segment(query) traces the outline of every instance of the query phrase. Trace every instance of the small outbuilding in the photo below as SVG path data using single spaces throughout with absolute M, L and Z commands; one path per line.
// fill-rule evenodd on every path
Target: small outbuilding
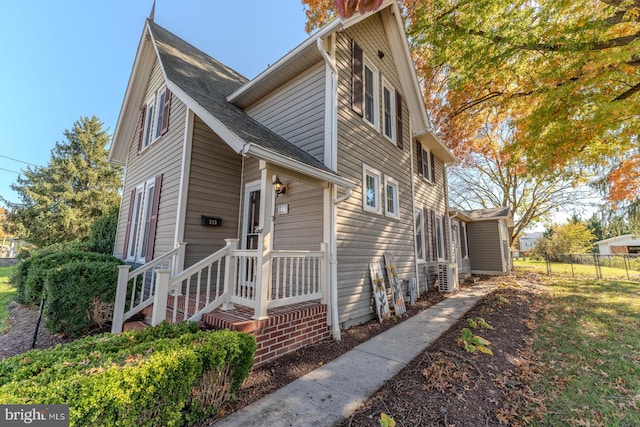
M 502 274 L 508 274 L 512 268 L 510 249 L 509 227 L 513 227 L 513 217 L 508 207 L 490 208 L 467 211 L 449 210 L 451 220 L 454 248 L 460 273 L 487 274 L 497 275 Z
M 595 242 L 601 255 L 631 254 L 640 254 L 640 236 L 635 236 L 631 234 L 622 235 Z

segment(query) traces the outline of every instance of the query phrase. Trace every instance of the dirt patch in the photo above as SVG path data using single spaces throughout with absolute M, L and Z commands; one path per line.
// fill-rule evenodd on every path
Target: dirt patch
M 540 414 L 536 408 L 543 408 L 529 386 L 536 371 L 531 349 L 535 331 L 535 315 L 538 308 L 538 297 L 539 285 L 532 280 L 508 280 L 504 283 L 519 284 L 502 286 L 482 300 L 397 375 L 380 389 L 349 419 L 344 421 L 342 426 L 379 426 L 381 414 L 385 413 L 393 418 L 399 426 L 462 426 L 469 427 L 515 425 L 538 418 Z M 493 329 L 473 329 L 473 333 L 490 341 L 493 356 L 477 352 L 469 353 L 458 345 L 462 329 L 471 327 L 467 319 L 483 318 Z
M 31 349 L 34 334 L 38 316 L 38 310 L 30 307 L 22 306 L 14 302 L 9 305 L 9 327 L 8 332 L 0 336 L 0 360 L 9 357 L 25 352 Z M 44 318 L 41 322 L 38 333 L 35 348 L 40 349 L 49 348 L 61 343 L 73 342 L 73 338 L 66 338 L 60 335 L 52 334 L 45 330 L 44 325 Z

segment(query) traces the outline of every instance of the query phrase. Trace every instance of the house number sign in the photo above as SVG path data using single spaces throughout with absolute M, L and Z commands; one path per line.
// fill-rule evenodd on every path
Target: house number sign
M 208 216 L 202 215 L 201 218 L 201 225 L 204 226 L 221 226 L 222 222 L 222 218 L 213 216 Z

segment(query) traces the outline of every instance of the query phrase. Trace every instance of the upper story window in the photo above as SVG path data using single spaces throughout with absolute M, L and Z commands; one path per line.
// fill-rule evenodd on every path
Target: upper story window
M 395 143 L 394 139 L 395 135 L 395 128 L 396 102 L 395 90 L 391 87 L 387 81 L 383 79 L 383 132 L 386 137 Z
M 377 117 L 378 103 L 378 76 L 377 71 L 365 58 L 364 67 L 364 119 L 370 124 L 377 128 L 378 121 Z
M 169 116 L 171 100 L 171 91 L 167 88 L 162 88 L 148 98 L 143 108 L 141 114 L 141 126 L 138 147 L 138 152 L 142 151 L 157 139 L 168 131 L 169 123 Z
M 419 141 L 416 141 L 416 146 L 418 165 L 418 174 L 423 177 L 427 180 L 433 183 L 437 182 L 436 181 L 435 176 L 435 158 L 429 150 L 425 149 Z
M 351 106 L 353 111 L 379 132 L 383 133 L 385 137 L 396 144 L 398 148 L 403 149 L 403 136 L 402 95 L 388 82 L 383 79 L 382 90 L 382 98 L 380 94 L 380 74 L 371 61 L 365 57 L 363 50 L 352 38 L 351 43 Z

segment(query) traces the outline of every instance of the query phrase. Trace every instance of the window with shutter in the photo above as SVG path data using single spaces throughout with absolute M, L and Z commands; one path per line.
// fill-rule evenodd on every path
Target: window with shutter
M 141 111 L 140 124 L 139 130 L 138 145 L 137 152 L 140 153 L 143 147 L 144 132 L 146 120 L 146 112 L 147 106 L 146 104 L 142 107 Z
M 384 78 L 383 81 L 383 122 L 383 133 L 385 137 L 394 143 L 396 143 L 395 138 L 395 131 L 397 119 L 396 116 L 396 106 L 395 104 L 396 100 L 395 91 Z
M 161 135 L 164 135 L 169 129 L 169 119 L 171 102 L 172 98 L 172 94 L 170 90 L 166 87 L 163 106 L 162 120 L 161 123 Z
M 138 185 L 132 191 L 126 233 L 124 256 L 127 260 L 138 263 L 146 262 L 153 259 L 158 213 L 162 175 L 158 176 Z
M 418 260 L 426 260 L 426 255 L 424 235 L 425 231 L 423 216 L 423 211 L 420 209 L 415 209 L 415 240 L 417 256 Z
M 423 153 L 422 144 L 418 141 L 416 141 L 416 152 L 417 162 L 418 168 L 417 166 L 418 175 L 420 176 L 424 176 L 423 161 Z

